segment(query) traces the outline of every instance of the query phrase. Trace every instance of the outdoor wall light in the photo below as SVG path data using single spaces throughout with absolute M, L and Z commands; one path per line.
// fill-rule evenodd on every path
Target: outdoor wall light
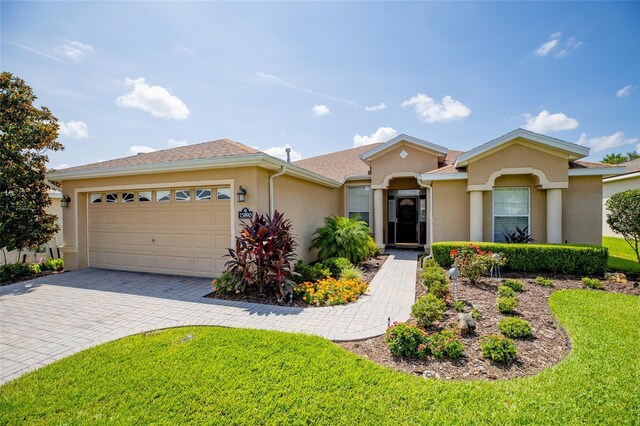
M 245 196 L 247 192 L 241 185 L 239 188 L 239 191 L 236 193 L 238 202 L 245 202 Z
M 67 195 L 63 195 L 61 201 L 61 207 L 68 207 L 71 200 L 69 196 Z

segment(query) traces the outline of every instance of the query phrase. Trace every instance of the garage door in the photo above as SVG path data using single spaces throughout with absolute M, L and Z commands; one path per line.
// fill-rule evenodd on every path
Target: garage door
M 88 227 L 89 267 L 210 277 L 217 276 L 224 270 L 225 256 L 231 240 L 230 221 L 230 187 L 211 188 L 170 188 L 158 190 L 134 190 L 93 193 L 89 194 Z

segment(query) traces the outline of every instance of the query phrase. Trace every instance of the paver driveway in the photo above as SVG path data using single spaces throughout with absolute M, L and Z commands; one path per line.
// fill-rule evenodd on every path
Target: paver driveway
M 41 278 L 0 288 L 0 382 L 4 383 L 26 372 L 95 345 L 133 334 L 162 328 L 191 325 L 209 325 L 278 330 L 319 335 L 336 341 L 368 338 L 384 333 L 390 317 L 391 321 L 408 320 L 415 295 L 416 252 L 393 251 L 371 284 L 369 292 L 353 304 L 332 307 L 312 308 L 283 307 L 203 298 L 212 289 L 208 279 L 90 269 L 75 271 Z

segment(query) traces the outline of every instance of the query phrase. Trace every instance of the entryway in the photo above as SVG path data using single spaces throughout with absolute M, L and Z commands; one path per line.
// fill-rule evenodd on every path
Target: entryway
M 386 244 L 390 246 L 413 246 L 417 247 L 426 243 L 426 197 L 424 189 L 412 189 L 388 190 L 387 195 L 388 204 L 387 213 L 387 239 Z

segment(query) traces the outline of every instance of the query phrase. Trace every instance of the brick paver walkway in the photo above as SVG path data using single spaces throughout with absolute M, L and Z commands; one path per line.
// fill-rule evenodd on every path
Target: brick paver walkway
M 390 318 L 392 322 L 408 320 L 415 295 L 416 251 L 392 251 L 390 256 L 372 282 L 368 293 L 352 304 L 333 307 L 309 308 L 282 307 L 203 298 L 211 290 L 210 280 L 206 279 L 92 269 L 86 269 L 41 278 L 0 288 L 0 384 L 12 379 L 24 373 L 95 345 L 137 333 L 168 327 L 195 325 L 205 325 L 276 330 L 319 335 L 335 341 L 363 339 L 383 334 Z

